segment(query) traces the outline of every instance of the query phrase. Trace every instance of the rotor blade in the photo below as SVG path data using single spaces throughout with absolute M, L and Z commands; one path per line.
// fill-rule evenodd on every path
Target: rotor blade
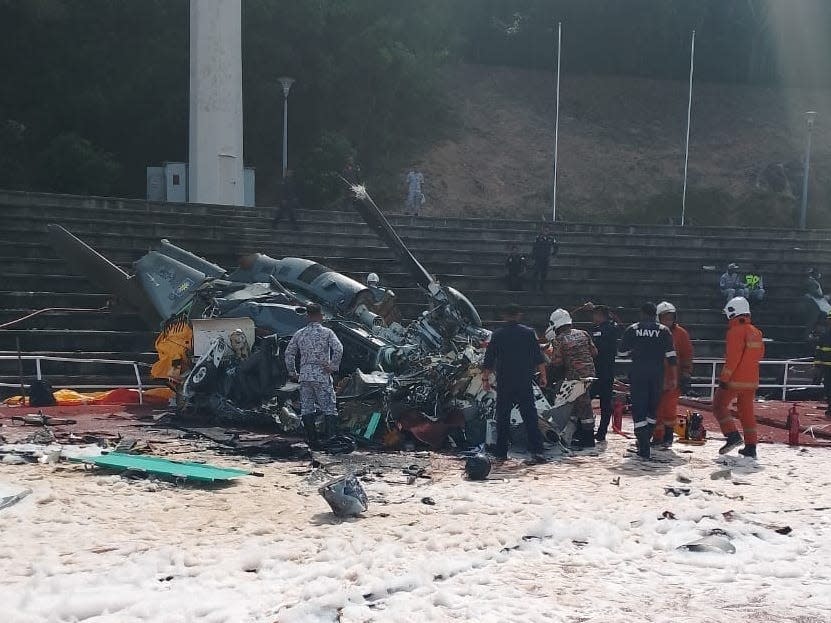
M 47 228 L 52 246 L 58 255 L 64 258 L 75 272 L 85 277 L 93 284 L 131 307 L 153 328 L 158 328 L 161 319 L 148 298 L 138 281 L 60 225 L 49 224 Z
M 399 260 L 420 286 L 426 288 L 432 283 L 436 282 L 435 278 L 427 271 L 413 255 L 391 225 L 363 186 L 352 186 L 352 190 L 355 194 L 353 205 L 366 222 L 390 248 Z

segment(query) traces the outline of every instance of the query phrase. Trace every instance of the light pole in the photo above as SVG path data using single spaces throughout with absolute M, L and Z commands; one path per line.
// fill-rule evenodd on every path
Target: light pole
M 283 117 L 283 130 L 282 153 L 282 179 L 285 180 L 287 168 L 287 131 L 288 105 L 287 103 L 290 90 L 295 80 L 289 77 L 280 77 L 278 80 L 282 86 L 284 98 Z
M 810 169 L 810 162 L 812 142 L 812 133 L 817 113 L 813 111 L 809 111 L 805 113 L 805 117 L 807 124 L 807 136 L 806 149 L 804 163 L 804 172 L 802 196 L 799 224 L 801 230 L 806 229 L 807 219 L 808 193 L 808 189 Z

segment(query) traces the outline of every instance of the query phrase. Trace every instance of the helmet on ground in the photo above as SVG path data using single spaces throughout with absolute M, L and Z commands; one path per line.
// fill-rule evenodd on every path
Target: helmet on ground
M 728 319 L 732 319 L 738 316 L 745 315 L 749 315 L 751 312 L 749 302 L 743 297 L 736 297 L 727 302 L 724 311 Z
M 369 286 L 376 286 L 380 283 L 380 279 L 377 273 L 372 272 L 367 275 L 366 280 L 366 284 Z
M 482 454 L 477 454 L 477 455 L 470 457 L 466 460 L 465 470 L 468 480 L 485 480 L 489 474 L 491 469 L 491 464 L 488 458 Z
M 669 313 L 676 313 L 676 309 L 674 305 L 666 301 L 657 304 L 657 316 L 659 317 L 664 314 Z
M 566 310 L 559 308 L 552 312 L 550 316 L 550 324 L 555 330 L 561 327 L 572 324 L 572 319 L 570 315 Z

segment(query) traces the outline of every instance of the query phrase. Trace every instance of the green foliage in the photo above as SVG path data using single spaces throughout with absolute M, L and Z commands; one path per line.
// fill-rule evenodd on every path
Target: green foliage
M 76 194 L 99 195 L 108 195 L 114 192 L 116 184 L 121 168 L 111 155 L 94 146 L 90 141 L 74 133 L 65 133 L 57 136 L 38 156 L 36 163 L 36 170 L 39 176 L 35 180 L 37 187 L 50 191 Z

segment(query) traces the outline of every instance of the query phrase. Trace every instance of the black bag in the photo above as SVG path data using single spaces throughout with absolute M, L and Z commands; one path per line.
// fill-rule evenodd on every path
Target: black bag
M 29 399 L 29 406 L 36 407 L 55 406 L 57 403 L 53 394 L 53 389 L 50 383 L 45 380 L 35 380 L 30 384 Z

